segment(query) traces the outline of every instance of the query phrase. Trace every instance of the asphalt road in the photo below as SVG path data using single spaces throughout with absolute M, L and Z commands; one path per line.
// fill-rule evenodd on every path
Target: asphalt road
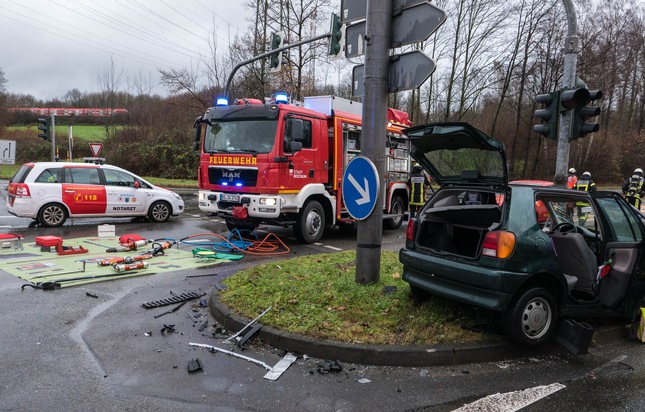
M 214 353 L 189 345 L 198 343 L 216 346 L 273 366 L 284 356 L 283 352 L 251 341 L 241 349 L 211 335 L 218 330 L 207 309 L 191 302 L 176 312 L 154 318 L 175 305 L 145 310 L 141 304 L 189 291 L 210 294 L 220 280 L 242 268 L 268 258 L 249 258 L 204 269 L 125 279 L 51 291 L 20 289 L 22 281 L 0 271 L 0 324 L 3 328 L 0 349 L 0 411 L 86 410 L 117 411 L 433 411 L 471 410 L 486 411 L 519 410 L 519 405 L 534 400 L 525 410 L 642 411 L 645 407 L 642 396 L 645 385 L 645 346 L 633 340 L 622 339 L 593 344 L 588 355 L 575 357 L 562 353 L 514 358 L 495 362 L 435 367 L 386 367 L 342 363 L 342 371 L 323 373 L 326 360 L 310 358 L 303 354 L 275 381 L 264 379 L 267 369 L 255 362 L 224 353 Z M 26 224 L 0 213 L 2 232 L 19 232 L 29 236 L 51 234 L 71 238 L 95 235 L 99 223 L 115 223 L 118 233 L 137 233 L 150 238 L 167 237 L 180 238 L 197 233 L 226 233 L 225 225 L 189 209 L 185 216 L 162 225 L 132 222 L 128 220 L 77 220 L 59 229 L 26 228 Z M 291 249 L 291 254 L 319 253 L 352 247 L 352 232 L 334 232 L 317 245 L 298 245 L 286 230 L 267 228 L 280 234 Z M 385 232 L 384 248 L 399 249 L 405 233 L 402 229 L 396 233 Z M 190 373 L 186 366 L 193 359 L 201 360 L 202 370 Z M 161 332 L 165 325 L 173 325 L 175 332 Z M 206 321 L 210 322 L 202 332 L 198 329 Z M 499 393 L 499 398 L 485 398 Z

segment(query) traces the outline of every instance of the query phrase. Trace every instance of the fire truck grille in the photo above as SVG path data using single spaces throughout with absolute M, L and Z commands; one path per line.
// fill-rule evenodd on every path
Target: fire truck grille
M 218 167 L 209 167 L 208 171 L 209 181 L 212 184 L 220 185 L 224 184 L 231 187 L 256 187 L 258 171 L 257 169 Z
M 236 206 L 240 206 L 243 204 L 240 202 L 235 203 L 231 202 L 217 202 L 217 206 L 219 210 L 227 210 L 231 209 Z

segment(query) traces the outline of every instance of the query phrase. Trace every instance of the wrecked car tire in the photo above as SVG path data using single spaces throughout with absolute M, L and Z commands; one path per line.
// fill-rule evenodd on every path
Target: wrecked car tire
M 512 341 L 517 344 L 525 346 L 536 346 L 541 344 L 550 339 L 555 329 L 557 323 L 558 313 L 557 305 L 552 295 L 547 289 L 540 287 L 535 287 L 524 292 L 517 298 L 513 302 L 506 312 L 502 315 L 502 324 L 505 335 Z

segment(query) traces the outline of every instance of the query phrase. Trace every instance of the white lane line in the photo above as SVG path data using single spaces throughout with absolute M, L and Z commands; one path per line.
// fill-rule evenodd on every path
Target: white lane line
M 552 383 L 554 384 L 543 386 L 539 386 L 522 390 L 499 394 L 501 393 L 494 394 L 465 405 L 452 412 L 514 412 L 519 410 L 566 387 L 566 386 L 559 383 Z

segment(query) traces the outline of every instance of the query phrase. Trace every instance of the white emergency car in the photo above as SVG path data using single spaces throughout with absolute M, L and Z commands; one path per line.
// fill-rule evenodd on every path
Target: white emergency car
M 112 165 L 65 162 L 36 162 L 23 164 L 9 182 L 6 201 L 8 212 L 15 216 L 32 218 L 39 221 L 43 226 L 54 227 L 62 225 L 68 217 L 147 217 L 154 222 L 165 222 L 172 216 L 179 216 L 184 210 L 184 201 L 177 193 L 154 185 L 134 174 Z

